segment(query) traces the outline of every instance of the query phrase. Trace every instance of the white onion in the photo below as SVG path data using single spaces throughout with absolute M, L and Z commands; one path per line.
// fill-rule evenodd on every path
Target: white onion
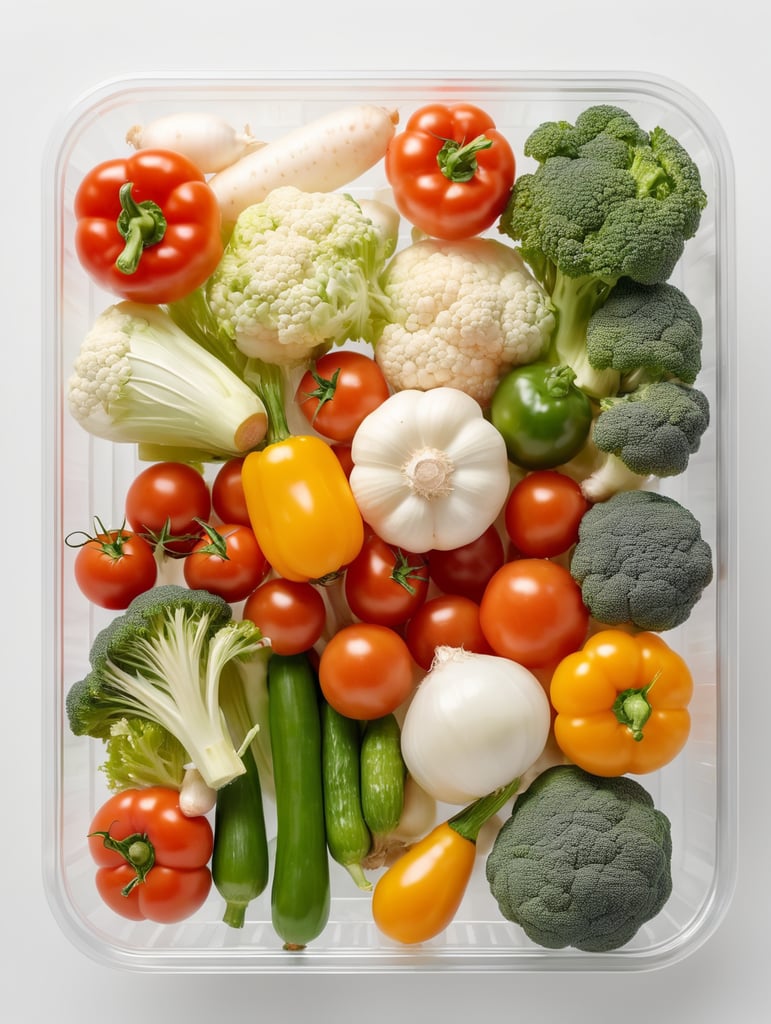
M 524 773 L 540 756 L 548 739 L 551 719 L 549 701 L 543 688 L 533 673 L 507 658 L 473 653 L 457 648 L 439 647 L 436 652 L 434 663 L 415 693 L 405 715 L 402 730 L 402 751 L 407 769 L 417 783 L 437 800 L 451 804 L 466 804 L 508 783 Z

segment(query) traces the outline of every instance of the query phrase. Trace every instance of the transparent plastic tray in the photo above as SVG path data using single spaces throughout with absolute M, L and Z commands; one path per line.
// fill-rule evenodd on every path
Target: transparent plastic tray
M 51 135 L 44 168 L 44 301 L 45 519 L 50 525 L 45 577 L 44 678 L 44 880 L 53 914 L 73 944 L 98 961 L 135 970 L 234 972 L 349 971 L 631 971 L 669 964 L 689 954 L 714 932 L 730 900 L 734 877 L 736 822 L 735 702 L 737 686 L 734 381 L 732 363 L 734 324 L 733 176 L 730 153 L 718 122 L 697 98 L 676 83 L 642 74 L 580 73 L 401 74 L 379 72 L 340 76 L 311 74 L 139 77 L 106 82 L 76 102 Z M 94 318 L 115 299 L 93 287 L 73 252 L 73 196 L 83 176 L 95 163 L 129 151 L 123 139 L 129 126 L 181 109 L 217 112 L 238 128 L 248 123 L 256 137 L 268 140 L 344 104 L 366 100 L 398 109 L 402 126 L 412 110 L 429 101 L 469 100 L 489 110 L 517 153 L 520 173 L 529 167 L 521 148 L 528 133 L 542 120 L 573 119 L 587 105 L 604 101 L 625 107 L 646 130 L 661 124 L 680 140 L 698 163 L 709 202 L 696 237 L 690 241 L 672 279 L 694 301 L 704 321 L 703 368 L 697 384 L 711 398 L 712 424 L 686 473 L 660 487 L 694 511 L 715 554 L 715 578 L 687 622 L 666 638 L 687 659 L 695 678 L 692 732 L 684 751 L 664 770 L 640 779 L 672 823 L 674 892 L 664 909 L 625 948 L 606 954 L 546 950 L 529 942 L 522 931 L 501 917 L 485 883 L 483 849 L 468 892 L 452 925 L 434 940 L 413 948 L 384 940 L 372 922 L 368 894 L 357 891 L 346 872 L 332 864 L 332 912 L 325 932 L 302 952 L 284 952 L 270 924 L 270 886 L 250 907 L 243 930 L 222 924 L 223 903 L 215 889 L 200 912 L 175 926 L 130 922 L 105 909 L 96 892 L 85 836 L 92 815 L 108 794 L 98 768 L 102 744 L 70 734 L 63 708 L 66 690 L 86 669 L 91 640 L 112 615 L 88 604 L 74 585 L 67 533 L 88 528 L 95 514 L 114 525 L 122 521 L 125 490 L 138 469 L 133 446 L 114 446 L 91 437 L 68 416 L 62 396 L 75 354 Z M 353 195 L 367 196 L 386 185 L 382 163 L 350 186 Z M 266 807 L 269 835 L 273 826 L 269 801 Z

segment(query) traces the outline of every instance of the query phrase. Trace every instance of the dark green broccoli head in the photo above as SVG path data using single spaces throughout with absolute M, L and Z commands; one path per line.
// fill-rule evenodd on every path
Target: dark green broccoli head
M 524 152 L 540 162 L 535 172 L 521 175 L 515 183 L 498 228 L 520 244 L 522 255 L 542 282 L 547 283 L 557 272 L 573 277 L 590 276 L 612 285 L 624 276 L 646 284 L 667 281 L 683 251 L 685 241 L 696 232 L 706 200 L 697 166 L 682 146 L 661 127 L 646 134 L 625 110 L 603 104 L 583 111 L 573 127 L 564 122 L 548 122 L 538 127 L 525 142 Z
M 649 792 L 629 777 L 603 778 L 593 776 L 573 765 L 560 765 L 544 771 L 514 803 L 512 814 L 500 829 L 486 863 L 486 876 L 503 917 L 521 926 L 530 939 L 543 947 L 556 949 L 571 946 L 591 953 L 617 949 L 631 940 L 642 925 L 660 912 L 671 895 L 671 827 L 667 815 L 655 808 Z
M 670 381 L 648 383 L 623 397 L 606 399 L 601 402 L 601 412 L 594 422 L 593 441 L 597 448 L 619 458 L 632 472 L 645 476 L 652 474 L 662 478 L 685 472 L 691 455 L 699 449 L 701 439 L 709 424 L 710 410 L 707 396 L 698 389 Z
M 656 492 L 637 490 L 618 492 L 605 501 L 596 503 L 584 514 L 579 529 L 579 538 L 571 557 L 570 572 L 581 588 L 584 603 L 596 621 L 609 625 L 631 624 L 642 630 L 667 631 L 685 622 L 713 576 L 711 547 L 701 536 L 701 526 L 691 512 L 674 499 Z
M 644 380 L 675 379 L 692 385 L 701 369 L 702 334 L 703 328 L 701 315 L 683 292 L 669 283 L 646 285 L 624 278 L 615 287 L 604 304 L 594 312 L 587 325 L 586 338 L 587 357 L 591 366 L 598 370 L 613 369 L 629 379 L 621 387 Z

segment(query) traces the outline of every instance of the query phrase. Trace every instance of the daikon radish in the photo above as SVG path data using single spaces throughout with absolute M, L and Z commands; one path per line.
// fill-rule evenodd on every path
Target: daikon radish
M 245 208 L 263 200 L 271 190 L 284 185 L 292 185 L 304 191 L 330 192 L 349 184 L 382 159 L 398 122 L 398 113 L 383 107 L 369 104 L 360 104 L 338 110 L 302 125 L 283 136 L 248 154 L 211 178 L 209 183 L 219 201 L 224 223 L 232 225 Z
M 155 119 L 144 125 L 133 125 L 126 134 L 126 141 L 136 149 L 157 148 L 173 150 L 187 157 L 205 174 L 218 172 L 229 166 L 245 155 L 264 145 L 262 141 L 256 139 L 247 124 L 240 132 L 223 119 L 211 113 L 190 111 L 176 113 Z

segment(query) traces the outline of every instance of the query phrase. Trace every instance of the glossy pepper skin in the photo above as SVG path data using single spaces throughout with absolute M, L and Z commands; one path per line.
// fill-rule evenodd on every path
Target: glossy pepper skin
M 685 661 L 657 633 L 647 632 L 631 635 L 621 630 L 609 629 L 593 635 L 580 651 L 569 655 L 559 663 L 551 680 L 550 697 L 555 712 L 554 733 L 558 745 L 568 759 L 591 774 L 604 777 L 649 773 L 667 764 L 681 751 L 689 736 L 691 721 L 688 707 L 693 691 L 692 675 Z
M 356 557 L 362 547 L 364 536 L 363 522 L 342 466 L 329 445 L 313 435 L 298 435 L 285 438 L 247 455 L 242 466 L 242 484 L 253 531 L 266 558 L 276 572 L 287 579 L 295 581 L 320 580 L 335 573 Z
M 503 436 L 510 461 L 526 469 L 546 469 L 561 465 L 575 456 L 586 443 L 592 423 L 593 409 L 590 398 L 574 384 L 575 372 L 567 366 L 556 366 L 539 362 L 516 367 L 505 375 L 498 384 L 492 398 L 490 413 L 491 420 Z
M 192 292 L 211 275 L 223 254 L 220 207 L 202 172 L 188 159 L 170 150 L 144 149 L 128 157 L 101 162 L 84 177 L 73 200 L 76 223 L 74 242 L 78 259 L 94 281 L 109 292 L 134 301 L 152 304 L 173 302 Z
M 158 786 L 141 789 L 128 789 L 115 794 L 100 807 L 92 820 L 88 836 L 89 851 L 97 867 L 95 880 L 97 889 L 104 902 L 116 913 L 128 919 L 172 923 L 188 917 L 203 905 L 210 891 L 212 879 L 209 864 L 213 849 L 213 831 L 205 816 L 187 817 L 180 810 L 178 790 Z
M 520 780 L 516 779 L 507 785 L 473 802 L 452 817 L 433 828 L 430 832 L 407 849 L 378 879 L 372 897 L 372 913 L 375 924 L 384 935 L 403 944 L 414 944 L 427 941 L 444 931 L 452 922 L 465 896 L 475 863 L 477 851 L 476 843 L 480 829 L 519 790 Z
M 516 162 L 512 148 L 485 111 L 470 103 L 430 103 L 415 111 L 406 123 L 405 130 L 393 137 L 386 152 L 385 168 L 398 210 L 413 224 L 430 236 L 447 240 L 456 240 L 474 236 L 492 225 L 505 208 L 515 176 Z

